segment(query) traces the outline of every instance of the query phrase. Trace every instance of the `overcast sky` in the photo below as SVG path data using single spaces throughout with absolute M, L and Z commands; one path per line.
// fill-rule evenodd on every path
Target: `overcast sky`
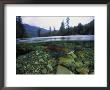
M 59 17 L 45 17 L 31 16 L 22 16 L 22 22 L 26 24 L 29 24 L 34 26 L 38 26 L 42 28 L 49 29 L 50 25 L 53 30 L 53 26 L 54 27 L 57 29 L 59 29 L 61 25 L 61 23 L 63 20 L 66 25 L 66 20 L 67 16 Z M 79 23 L 86 24 L 93 20 L 94 18 L 95 17 L 91 17 L 87 16 L 89 17 L 85 16 L 87 17 L 69 17 L 70 21 L 69 20 L 70 24 L 68 25 L 73 26 L 77 26 L 78 24 Z

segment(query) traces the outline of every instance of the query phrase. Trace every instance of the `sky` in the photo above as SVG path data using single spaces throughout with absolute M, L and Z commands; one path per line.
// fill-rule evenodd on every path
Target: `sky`
M 55 17 L 48 16 L 44 17 L 43 15 L 43 17 L 39 16 L 21 16 L 22 18 L 22 23 L 32 25 L 32 26 L 36 26 L 47 29 L 48 31 L 51 26 L 52 31 L 54 28 L 54 26 L 57 31 L 60 27 L 61 25 L 61 23 L 63 20 L 66 26 L 66 19 L 68 16 L 61 16 L 63 17 L 56 16 L 58 17 L 54 16 Z M 73 26 L 72 27 L 76 26 L 80 23 L 83 24 L 83 25 L 88 23 L 94 19 L 95 18 L 91 16 L 87 16 L 83 17 L 85 16 L 81 17 L 82 16 L 78 17 L 70 16 L 69 17 L 70 21 L 69 19 L 69 26 Z

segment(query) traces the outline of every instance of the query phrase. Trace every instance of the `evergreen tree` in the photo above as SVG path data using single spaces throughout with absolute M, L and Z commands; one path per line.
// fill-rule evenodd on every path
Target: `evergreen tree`
M 85 34 L 88 35 L 86 34 L 90 35 L 94 35 L 94 21 L 93 19 L 90 23 L 86 24 L 85 25 Z
M 65 35 L 65 28 L 64 21 L 62 21 L 59 32 L 59 35 Z
M 50 28 L 49 26 L 50 33 L 49 31 L 49 36 L 51 36 L 52 32 L 51 26 Z
M 56 31 L 55 27 L 53 27 L 54 29 L 54 31 Z
M 55 27 L 53 27 L 54 31 L 53 32 L 54 37 L 55 36 L 57 31 L 56 31 Z
M 77 32 L 79 35 L 83 35 L 84 31 L 83 33 L 83 26 L 80 22 L 77 27 Z
M 70 33 L 70 29 L 69 31 L 70 28 L 69 23 L 70 20 L 68 16 L 66 19 L 66 23 L 67 35 L 71 34 Z
M 21 16 L 16 16 L 16 22 L 22 23 L 22 21 Z
M 66 25 L 68 29 L 69 27 L 69 22 L 70 20 L 68 16 L 66 19 Z
M 22 23 L 22 19 L 21 16 L 17 16 L 16 19 L 16 38 L 23 38 L 27 37 L 24 27 Z

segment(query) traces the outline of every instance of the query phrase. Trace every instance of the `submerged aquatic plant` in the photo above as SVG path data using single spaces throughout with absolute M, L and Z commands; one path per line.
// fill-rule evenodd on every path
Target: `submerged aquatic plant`
M 94 72 L 94 55 L 93 42 L 68 42 L 64 41 L 62 42 L 57 42 L 39 43 L 33 43 L 17 44 L 17 48 L 18 48 L 18 46 L 20 51 L 16 52 L 19 53 L 19 54 L 16 60 L 16 73 L 19 74 L 74 74 L 90 74 Z M 22 50 L 27 53 L 21 53 Z M 29 49 L 29 52 L 26 51 Z

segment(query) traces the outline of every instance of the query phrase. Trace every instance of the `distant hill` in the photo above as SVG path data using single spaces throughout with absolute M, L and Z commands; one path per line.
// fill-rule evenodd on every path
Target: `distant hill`
M 37 37 L 38 35 L 38 31 L 40 28 L 41 32 L 41 33 L 45 33 L 50 31 L 48 30 L 43 28 L 37 27 L 39 26 L 34 26 L 27 24 L 23 24 L 24 27 L 29 38 L 30 37 Z

